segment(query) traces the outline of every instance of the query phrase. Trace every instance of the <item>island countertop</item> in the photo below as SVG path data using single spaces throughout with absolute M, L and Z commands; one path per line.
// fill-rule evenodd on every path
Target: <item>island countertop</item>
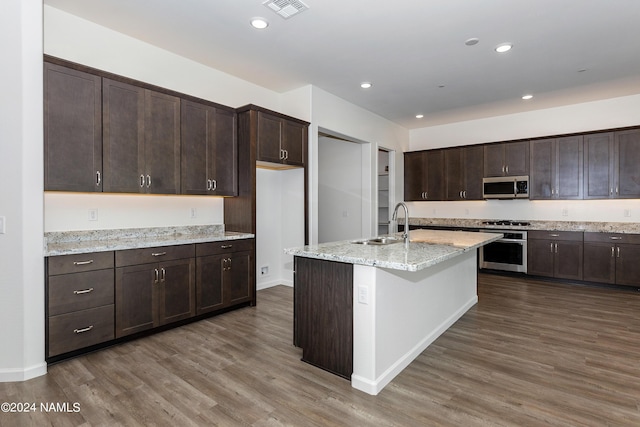
M 401 242 L 385 245 L 366 245 L 353 243 L 354 239 L 286 249 L 285 253 L 298 256 L 398 270 L 411 271 L 419 271 L 447 260 L 501 238 L 503 234 L 497 233 L 432 230 L 412 230 L 409 235 L 410 241 L 408 248 Z M 394 237 L 401 238 L 401 234 L 393 234 Z

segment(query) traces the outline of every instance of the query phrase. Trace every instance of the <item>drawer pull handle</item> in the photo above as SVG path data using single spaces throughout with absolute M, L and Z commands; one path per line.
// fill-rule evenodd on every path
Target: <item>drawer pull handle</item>
M 559 234 L 550 234 L 550 237 L 559 237 Z
M 222 244 L 221 249 L 227 249 L 232 248 L 233 245 L 229 244 L 230 245 L 223 245 Z
M 166 255 L 166 252 L 159 252 L 155 253 L 152 253 L 152 256 L 156 257 Z
M 609 240 L 622 240 L 622 237 L 613 236 L 609 238 L 611 239 Z
M 74 261 L 73 264 L 77 266 L 92 264 L 94 261 L 92 258 L 91 260 L 85 261 Z
M 91 292 L 95 289 L 93 288 L 88 288 L 90 289 L 80 290 L 75 290 L 72 292 L 76 295 L 86 294 Z
M 78 334 L 82 333 L 87 332 L 93 329 L 93 325 L 91 325 L 89 326 L 84 328 L 78 329 L 74 329 L 74 333 Z

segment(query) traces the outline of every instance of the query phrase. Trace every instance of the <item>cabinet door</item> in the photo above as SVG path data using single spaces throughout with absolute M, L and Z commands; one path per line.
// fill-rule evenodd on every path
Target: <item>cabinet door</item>
M 157 323 L 157 313 L 155 309 L 158 297 L 156 287 L 159 283 L 159 275 L 157 263 L 116 268 L 116 285 L 115 289 L 116 303 L 116 338 L 153 328 Z
M 404 152 L 404 201 L 417 201 L 424 200 L 423 194 L 427 191 L 426 181 L 425 152 L 423 151 L 416 152 Z
M 554 263 L 554 277 L 558 278 L 578 280 L 582 280 L 583 276 L 583 242 L 557 241 L 554 245 L 554 252 L 555 256 Z
M 583 267 L 583 279 L 586 281 L 591 281 L 610 284 L 615 283 L 616 264 L 615 251 L 615 245 L 606 243 L 600 243 L 584 242 Z
M 285 150 L 285 156 L 284 163 L 294 165 L 304 166 L 306 162 L 306 148 L 308 135 L 307 134 L 307 126 L 294 122 L 282 119 L 282 149 Z
M 463 197 L 464 185 L 463 181 L 464 173 L 464 165 L 463 148 L 459 147 L 444 150 L 444 159 L 445 181 L 446 190 L 445 197 L 446 200 L 461 200 Z
M 197 314 L 207 313 L 218 309 L 224 307 L 223 283 L 224 279 L 223 262 L 227 255 L 212 255 L 210 256 L 197 257 L 196 298 L 196 310 Z
M 498 177 L 504 175 L 504 145 L 500 143 L 495 143 L 493 144 L 488 144 L 484 146 L 484 177 Z
M 444 200 L 445 196 L 445 183 L 444 160 L 444 150 L 429 150 L 427 153 L 426 167 L 427 181 L 427 191 L 426 198 L 427 200 L 436 201 Z
M 615 165 L 617 174 L 617 182 L 615 186 L 615 196 L 621 198 L 640 198 L 640 129 L 631 130 L 615 133 L 615 143 L 616 161 Z
M 555 181 L 555 198 L 562 199 L 582 199 L 583 195 L 583 136 L 570 136 L 572 137 L 558 138 L 556 141 L 554 153 Z
M 281 126 L 281 121 L 279 117 L 273 116 L 262 112 L 258 112 L 257 139 L 257 160 L 260 161 L 279 163 L 281 162 L 281 148 L 280 144 L 282 131 Z
M 145 136 L 144 149 L 146 184 L 146 192 L 158 194 L 178 194 L 180 190 L 180 98 L 152 91 L 145 90 Z
M 554 277 L 554 241 L 543 239 L 529 239 L 527 242 L 527 274 L 549 277 Z
M 160 273 L 160 277 L 158 285 L 159 292 L 158 305 L 158 324 L 161 325 L 171 323 L 179 320 L 186 319 L 195 315 L 195 262 L 193 258 L 186 259 L 164 262 L 159 265 Z
M 589 199 L 609 198 L 613 196 L 613 191 L 615 186 L 613 169 L 614 161 L 614 146 L 613 133 L 597 133 L 584 135 L 584 189 L 583 198 Z
M 101 77 L 52 64 L 44 63 L 44 190 L 76 191 L 89 192 L 102 191 L 102 124 Z
M 141 180 L 145 170 L 144 149 L 144 128 L 145 104 L 144 89 L 131 85 L 103 78 L 103 118 L 104 164 L 103 191 L 108 192 L 123 192 L 136 193 L 145 191 L 144 184 Z
M 464 147 L 463 152 L 463 169 L 464 175 L 463 198 L 467 200 L 483 200 L 483 187 L 482 183 L 483 173 L 483 157 L 484 151 L 481 145 Z
M 211 192 L 216 195 L 235 196 L 238 194 L 238 161 L 236 125 L 236 116 L 234 112 L 218 109 L 216 109 L 213 118 L 213 137 L 209 140 L 209 144 L 211 155 L 208 154 L 207 158 L 212 157 L 209 175 L 210 179 L 215 180 L 215 185 Z
M 229 284 L 225 283 L 225 291 L 228 295 L 228 304 L 233 305 L 250 301 L 252 292 L 251 292 L 253 280 L 253 272 L 252 251 L 246 251 L 244 252 L 238 252 L 234 253 L 228 262 L 228 267 L 230 270 Z
M 211 131 L 210 126 L 212 125 L 210 116 L 215 114 L 212 107 L 188 101 L 182 99 L 181 113 L 181 194 L 195 194 L 204 195 L 208 194 L 208 164 L 214 156 L 208 145 Z
M 555 173 L 556 169 L 553 164 L 555 143 L 555 139 L 546 139 L 544 140 L 536 140 L 530 142 L 530 166 L 529 193 L 530 199 L 550 199 L 554 197 Z
M 519 141 L 517 142 L 512 142 L 504 143 L 504 153 L 505 175 L 510 176 L 529 175 L 529 141 Z
M 632 244 L 619 244 L 616 248 L 616 284 L 640 287 L 640 245 Z

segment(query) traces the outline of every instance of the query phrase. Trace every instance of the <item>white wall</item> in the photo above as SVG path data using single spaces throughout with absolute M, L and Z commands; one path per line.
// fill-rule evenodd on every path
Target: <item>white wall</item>
M 293 256 L 284 254 L 283 248 L 304 246 L 304 170 L 300 168 L 287 170 L 276 170 L 257 168 L 256 194 L 257 214 L 256 225 L 256 243 L 257 289 L 262 289 L 280 284 L 293 286 Z M 268 274 L 262 275 L 262 267 L 268 267 Z
M 363 220 L 368 226 L 367 235 L 375 235 L 377 231 L 377 213 L 375 204 L 377 188 L 377 153 L 378 147 L 384 147 L 401 153 L 409 148 L 409 131 L 375 114 L 351 104 L 321 89 L 313 87 L 311 95 L 312 108 L 311 115 L 309 178 L 309 191 L 310 243 L 318 243 L 318 219 L 319 205 L 317 188 L 319 184 L 318 172 L 318 133 L 319 129 L 326 133 L 346 137 L 351 140 L 371 143 L 366 146 L 368 160 L 363 163 L 363 174 L 370 186 L 364 190 L 363 199 Z M 402 155 L 397 155 L 393 166 L 396 171 L 395 188 L 391 193 L 402 195 Z M 395 205 L 396 200 L 390 202 Z
M 412 130 L 410 134 L 410 151 L 509 140 L 640 125 L 640 94 L 546 109 L 476 120 L 460 122 Z M 589 221 L 640 222 L 640 199 L 627 200 L 527 201 L 516 200 L 494 201 L 429 202 L 413 202 L 409 204 L 411 217 L 452 218 L 483 218 L 522 220 Z M 630 216 L 624 217 L 625 210 L 629 211 Z
M 363 234 L 363 190 L 362 163 L 365 145 L 322 136 L 319 137 L 318 156 L 319 169 L 318 174 L 318 242 L 321 243 L 370 236 Z
M 25 380 L 46 373 L 46 365 L 44 361 L 44 270 L 42 246 L 43 240 L 43 167 L 43 148 L 42 27 L 42 0 L 11 0 L 4 2 L 0 16 L 0 37 L 3 41 L 3 65 L 0 69 L 0 174 L 0 215 L 6 219 L 6 232 L 0 236 L 0 382 Z

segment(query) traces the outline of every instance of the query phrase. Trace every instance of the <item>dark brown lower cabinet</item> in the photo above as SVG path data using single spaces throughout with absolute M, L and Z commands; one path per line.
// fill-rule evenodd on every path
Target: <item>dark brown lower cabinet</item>
M 46 311 L 47 320 L 46 327 L 46 357 L 49 358 L 114 339 L 114 252 L 109 252 L 83 254 L 52 257 L 47 258 L 46 294 L 47 298 Z
M 583 276 L 583 232 L 535 231 L 529 231 L 527 243 L 527 274 L 567 279 L 582 280 Z
M 214 311 L 223 308 L 251 301 L 255 306 L 255 263 L 254 259 L 255 247 L 255 240 L 251 239 L 204 243 L 196 245 L 196 314 L 201 314 Z
M 195 315 L 195 261 L 193 244 L 180 246 L 116 251 L 116 269 L 115 290 L 116 302 L 115 333 L 117 338 L 177 321 L 190 318 Z M 163 260 L 159 262 L 134 265 L 126 265 L 151 256 Z M 184 256 L 185 253 L 191 254 L 191 258 L 174 258 Z
M 640 287 L 640 235 L 615 233 L 584 233 L 584 280 L 603 283 Z
M 300 257 L 295 257 L 294 292 L 294 344 L 303 349 L 302 360 L 350 380 L 353 369 L 353 265 L 344 263 Z

